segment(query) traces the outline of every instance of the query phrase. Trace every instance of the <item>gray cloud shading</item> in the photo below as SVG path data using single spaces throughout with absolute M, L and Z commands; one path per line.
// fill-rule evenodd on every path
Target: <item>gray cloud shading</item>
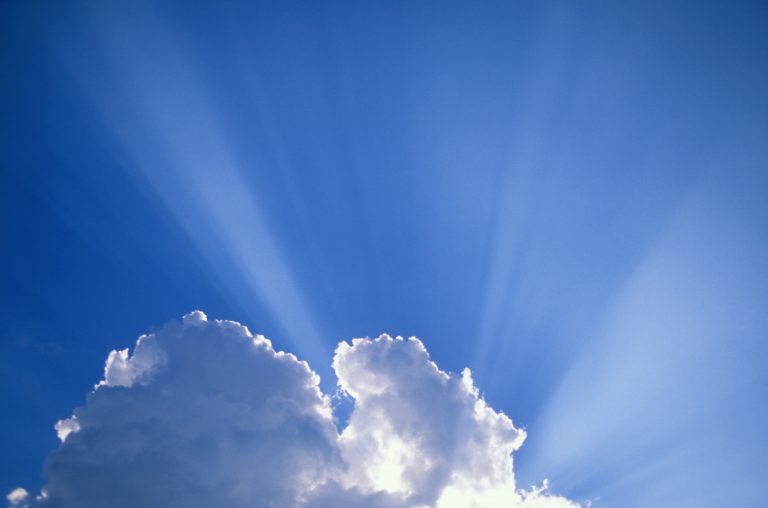
M 269 340 L 232 321 L 210 321 L 198 310 L 152 334 L 140 337 L 133 351 L 113 351 L 107 359 L 104 378 L 89 395 L 85 406 L 76 409 L 71 417 L 55 425 L 62 444 L 45 461 L 46 488 L 35 497 L 19 487 L 7 496 L 9 506 L 34 508 L 209 507 L 343 508 L 348 507 L 397 508 L 433 507 L 438 508 L 571 508 L 579 505 L 548 493 L 544 489 L 520 490 L 515 484 L 512 455 L 526 437 L 503 413 L 496 412 L 482 400 L 468 370 L 458 376 L 441 371 L 431 360 L 423 344 L 416 338 L 359 339 L 338 345 L 333 363 L 341 389 L 355 401 L 348 425 L 339 433 L 333 417 L 329 398 L 319 390 L 319 379 L 306 363 L 287 353 L 275 351 Z

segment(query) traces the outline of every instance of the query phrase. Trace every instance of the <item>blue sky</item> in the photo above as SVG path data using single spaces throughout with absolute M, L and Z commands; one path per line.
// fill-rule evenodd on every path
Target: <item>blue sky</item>
M 557 492 L 577 500 L 600 498 L 598 506 L 757 506 L 768 469 L 768 374 L 764 366 L 768 349 L 768 175 L 768 96 L 766 8 L 756 3 L 657 2 L 643 4 L 542 2 L 235 2 L 187 5 L 181 2 L 9 2 L 0 5 L 1 104 L 0 135 L 0 405 L 4 408 L 0 426 L 0 488 L 40 487 L 42 461 L 58 444 L 51 426 L 84 402 L 84 395 L 101 377 L 106 353 L 130 345 L 138 335 L 199 307 L 212 317 L 238 320 L 311 363 L 329 392 L 336 382 L 329 364 L 337 341 L 383 333 L 420 337 L 440 367 L 456 373 L 468 365 L 487 401 L 528 430 L 528 442 L 515 454 L 517 479 L 525 486 L 548 476 Z

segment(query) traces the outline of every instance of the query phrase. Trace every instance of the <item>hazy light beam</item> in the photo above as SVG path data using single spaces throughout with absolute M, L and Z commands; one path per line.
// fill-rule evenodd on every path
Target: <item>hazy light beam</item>
M 246 312 L 259 303 L 263 304 L 300 355 L 317 360 L 330 358 L 331 350 L 324 346 L 322 327 L 287 262 L 288 258 L 269 227 L 269 220 L 260 209 L 257 196 L 243 176 L 244 161 L 239 160 L 234 149 L 226 142 L 198 76 L 184 59 L 185 53 L 173 38 L 172 26 L 156 27 L 157 19 L 120 19 L 104 7 L 90 11 L 90 18 L 82 21 L 98 48 L 101 59 L 85 60 L 83 49 L 63 40 L 56 47 L 79 82 L 125 153 L 127 171 L 148 188 L 186 233 L 223 285 Z M 138 35 L 148 25 L 155 39 L 143 40 Z

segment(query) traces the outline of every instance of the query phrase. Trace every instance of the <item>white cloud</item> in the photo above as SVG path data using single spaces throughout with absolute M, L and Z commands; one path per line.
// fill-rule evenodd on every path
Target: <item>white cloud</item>
M 80 427 L 78 422 L 76 416 L 71 417 L 66 419 L 60 420 L 55 424 L 54 428 L 60 441 L 64 442 L 71 433 L 79 431 Z
M 516 428 L 507 416 L 490 408 L 480 396 L 467 368 L 459 377 L 442 371 L 430 359 L 422 342 L 415 338 L 405 340 L 384 335 L 375 340 L 355 339 L 351 345 L 343 342 L 337 348 L 333 366 L 339 379 L 339 387 L 355 399 L 355 407 L 348 425 L 341 434 L 338 444 L 348 469 L 347 483 L 367 492 L 385 491 L 403 498 L 408 506 L 435 506 L 439 508 L 487 508 L 523 506 L 573 506 L 563 500 L 545 495 L 542 491 L 527 493 L 516 491 L 511 454 L 521 446 L 525 438 L 525 431 Z
M 28 498 L 28 492 L 23 488 L 16 488 L 7 495 L 6 497 L 9 502 L 10 506 L 17 506 Z
M 570 508 L 578 505 L 540 490 L 523 491 L 516 488 L 511 455 L 522 443 L 526 435 L 506 416 L 491 409 L 480 396 L 467 369 L 459 376 L 440 371 L 418 339 L 359 339 L 338 345 L 333 363 L 341 389 L 355 400 L 347 428 L 338 433 L 328 397 L 320 392 L 318 375 L 293 355 L 275 351 L 268 340 L 231 321 L 210 321 L 198 310 L 156 332 L 139 338 L 133 352 L 113 351 L 107 359 L 104 378 L 89 395 L 86 405 L 55 425 L 62 444 L 46 461 L 45 472 L 48 482 L 44 494 L 31 500 L 23 488 L 8 494 L 10 506 L 70 508 L 209 506 L 247 507 L 500 508 Z

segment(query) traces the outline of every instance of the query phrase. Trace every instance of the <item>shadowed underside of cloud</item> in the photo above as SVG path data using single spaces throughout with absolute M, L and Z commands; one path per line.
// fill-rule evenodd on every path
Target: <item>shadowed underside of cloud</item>
M 198 310 L 152 334 L 140 337 L 133 351 L 113 351 L 107 359 L 104 378 L 89 395 L 86 405 L 55 425 L 62 444 L 45 461 L 47 485 L 41 494 L 33 497 L 20 487 L 7 495 L 9 506 L 59 508 L 249 507 L 342 508 L 348 507 L 525 508 L 573 508 L 576 504 L 538 489 L 520 490 L 515 485 L 511 454 L 523 443 L 525 432 L 515 428 L 509 418 L 489 407 L 480 396 L 467 369 L 459 376 L 440 371 L 418 339 L 357 339 L 339 344 L 333 362 L 341 390 L 355 401 L 348 424 L 340 433 L 335 423 L 329 398 L 319 390 L 319 379 L 308 364 L 287 353 L 275 351 L 269 340 L 232 321 L 210 321 Z

